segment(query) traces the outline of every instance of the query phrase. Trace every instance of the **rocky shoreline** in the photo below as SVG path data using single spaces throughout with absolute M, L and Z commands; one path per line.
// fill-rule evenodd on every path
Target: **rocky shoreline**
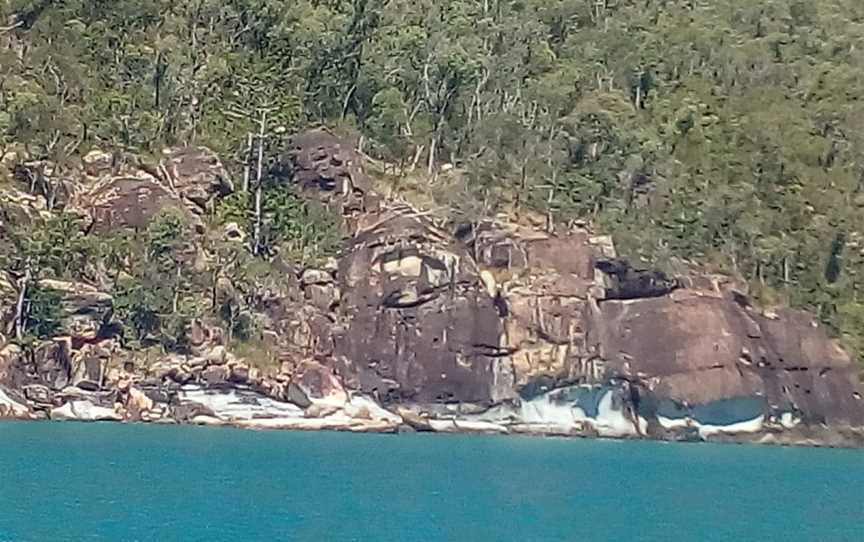
M 56 293 L 63 311 L 61 331 L 55 338 L 24 346 L 0 339 L 0 418 L 225 425 L 255 429 L 524 434 L 841 446 L 864 446 L 864 404 L 859 365 L 805 311 L 754 307 L 737 280 L 695 269 L 677 278 L 618 259 L 613 241 L 582 226 L 488 220 L 465 224 L 447 224 L 402 201 L 384 198 L 374 190 L 353 147 L 322 130 L 295 137 L 284 159 L 289 182 L 303 197 L 323 205 L 339 219 L 344 235 L 340 256 L 322 266 L 298 269 L 287 265 L 278 281 L 261 287 L 257 318 L 266 324 L 261 336 L 270 361 L 237 354 L 219 321 L 193 320 L 185 331 L 188 343 L 185 354 L 131 350 L 118 332 L 111 295 L 90 284 L 43 279 L 38 286 Z M 118 172 L 110 169 L 111 157 L 96 153 L 85 159 L 81 194 L 70 188 L 68 206 L 90 217 L 89 232 L 146 225 L 160 210 L 171 206 L 199 219 L 209 200 L 234 189 L 217 157 L 205 149 L 170 150 L 160 167 Z M 14 280 L 0 281 L 5 308 L 15 306 Z M 19 218 L 39 211 L 31 199 L 14 197 Z M 235 227 L 220 233 L 229 240 L 239 237 Z M 234 286 L 222 281 L 213 296 Z M 9 309 L 3 315 L 4 329 L 9 329 Z
M 37 422 L 68 421 L 87 423 L 119 423 L 224 427 L 250 430 L 307 431 L 328 431 L 401 435 L 417 433 L 504 435 L 559 438 L 596 438 L 634 440 L 659 440 L 668 442 L 691 443 L 703 442 L 826 448 L 864 448 L 864 431 L 860 428 L 820 428 L 804 427 L 791 430 L 781 426 L 761 428 L 759 432 L 729 433 L 721 432 L 703 436 L 696 431 L 688 433 L 668 433 L 664 435 L 605 434 L 589 422 L 575 423 L 569 426 L 551 423 L 527 423 L 520 421 L 501 423 L 479 420 L 475 417 L 428 418 L 413 410 L 401 408 L 397 414 L 375 405 L 366 415 L 361 409 L 368 408 L 370 400 L 355 401 L 351 408 L 357 408 L 357 417 L 351 417 L 342 410 L 320 417 L 311 417 L 296 405 L 268 400 L 272 410 L 249 408 L 250 404 L 236 405 L 248 408 L 246 412 L 230 407 L 231 392 L 224 395 L 227 410 L 215 412 L 199 404 L 185 403 L 198 411 L 192 418 L 181 420 L 170 417 L 123 418 L 123 410 L 97 406 L 87 400 L 74 400 L 54 409 L 47 414 L 34 413 L 21 404 L 13 401 L 0 391 L 0 421 Z M 202 390 L 194 388 L 193 394 Z
M 125 381 L 111 391 L 87 391 L 72 385 L 55 394 L 38 385 L 24 387 L 24 396 L 0 389 L 0 419 L 24 420 L 168 424 L 229 427 L 257 430 L 334 431 L 399 434 L 420 432 L 456 434 L 487 434 L 582 438 L 645 439 L 681 442 L 723 442 L 812 447 L 864 447 L 864 429 L 851 427 L 816 427 L 804 424 L 792 426 L 781 421 L 724 427 L 704 426 L 693 420 L 661 432 L 639 434 L 639 426 L 646 427 L 649 421 L 639 417 L 634 424 L 612 406 L 615 392 L 608 391 L 595 417 L 589 417 L 583 410 L 568 403 L 555 404 L 556 395 L 591 391 L 592 387 L 580 386 L 555 390 L 530 401 L 498 406 L 485 410 L 476 405 L 402 405 L 386 409 L 369 397 L 348 392 L 337 385 L 328 396 L 309 399 L 301 388 L 289 391 L 296 403 L 263 395 L 260 384 L 191 384 L 155 387 Z

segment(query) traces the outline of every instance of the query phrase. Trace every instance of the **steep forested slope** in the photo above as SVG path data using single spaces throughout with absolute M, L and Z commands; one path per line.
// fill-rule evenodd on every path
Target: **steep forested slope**
M 692 261 L 744 277 L 765 303 L 787 301 L 813 309 L 858 351 L 864 350 L 864 308 L 858 298 L 862 288 L 861 208 L 864 204 L 864 56 L 864 4 L 856 0 L 522 0 L 331 0 L 327 1 L 233 0 L 4 0 L 0 5 L 0 153 L 8 178 L 22 162 L 52 164 L 13 181 L 62 208 L 56 188 L 82 155 L 95 148 L 157 154 L 164 145 L 203 144 L 218 152 L 238 179 L 248 150 L 247 134 L 262 128 L 271 136 L 268 157 L 279 151 L 278 135 L 322 122 L 362 136 L 365 152 L 388 163 L 391 173 L 421 176 L 438 204 L 468 217 L 535 210 L 561 221 L 586 219 L 616 236 L 624 253 L 675 269 Z M 274 242 L 305 237 L 311 247 L 329 236 L 301 228 L 308 212 L 274 226 Z M 180 228 L 169 220 L 149 233 L 151 260 L 157 262 Z M 244 199 L 219 203 L 215 219 L 244 221 Z M 53 223 L 40 247 L 74 242 L 67 223 Z M 59 257 L 48 274 L 73 274 L 87 267 Z M 440 165 L 452 163 L 459 175 L 438 191 Z M 291 196 L 270 191 L 269 205 L 297 210 Z M 178 303 L 170 294 L 157 302 L 164 308 Z M 144 289 L 130 303 L 146 304 Z

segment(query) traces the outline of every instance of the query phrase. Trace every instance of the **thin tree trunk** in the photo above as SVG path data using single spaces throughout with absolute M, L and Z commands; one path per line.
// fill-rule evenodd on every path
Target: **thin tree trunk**
M 266 111 L 263 111 L 261 115 L 258 140 L 258 150 L 256 180 L 255 205 L 254 244 L 253 254 L 260 255 L 261 249 L 262 211 L 262 196 L 263 188 L 262 184 L 263 170 L 263 159 L 266 123 Z
M 253 149 L 254 134 L 250 132 L 247 135 L 247 142 L 246 151 L 244 155 L 244 164 L 243 187 L 244 193 L 248 193 L 251 173 L 251 160 Z
M 442 129 L 443 117 L 439 117 L 435 125 L 432 136 L 430 139 L 430 144 L 428 156 L 427 170 L 427 174 L 431 177 L 433 174 L 435 166 L 436 153 L 440 144 L 441 134 Z
M 211 310 L 215 312 L 217 304 L 219 274 L 220 268 L 218 264 L 211 276 Z
M 19 295 L 16 303 L 15 324 L 15 337 L 19 342 L 23 339 L 25 328 L 25 313 L 24 309 L 29 283 L 32 277 L 29 267 L 25 272 L 25 275 L 19 280 Z
M 182 268 L 178 266 L 176 273 L 177 280 L 175 286 L 174 293 L 172 301 L 172 313 L 175 314 L 178 312 L 179 304 L 180 288 L 180 284 L 182 276 Z
M 415 154 L 408 172 L 411 173 L 415 171 L 422 155 L 422 153 L 425 147 L 424 145 L 419 145 L 416 149 Z
M 430 145 L 428 154 L 427 171 L 427 175 L 431 177 L 433 172 L 434 166 L 435 155 L 437 144 L 437 134 L 433 134 L 433 135 L 430 139 Z

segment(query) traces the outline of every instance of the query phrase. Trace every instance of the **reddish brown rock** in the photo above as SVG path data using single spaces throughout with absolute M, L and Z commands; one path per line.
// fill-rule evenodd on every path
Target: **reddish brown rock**
M 89 215 L 92 223 L 91 230 L 97 233 L 107 233 L 119 227 L 138 229 L 144 228 L 161 212 L 170 209 L 186 217 L 189 222 L 203 229 L 199 216 L 204 214 L 208 204 L 213 198 L 233 192 L 233 186 L 222 163 L 211 150 L 201 147 L 167 148 L 159 165 L 149 164 L 139 160 L 110 173 L 100 170 L 104 175 L 91 189 L 77 197 L 76 204 Z
M 485 291 L 477 268 L 468 252 L 444 231 L 409 207 L 402 207 L 364 216 L 359 224 L 358 231 L 340 265 L 338 275 L 342 299 L 340 315 L 345 322 L 344 331 L 336 339 L 336 357 L 348 385 L 372 394 L 384 401 L 451 402 L 460 401 L 492 404 L 512 395 L 507 378 L 510 372 L 506 349 L 500 346 L 502 325 L 492 298 Z
M 299 194 L 330 209 L 342 222 L 345 241 L 338 259 L 316 269 L 299 269 L 275 259 L 276 273 L 257 286 L 252 317 L 263 326 L 261 349 L 236 359 L 218 321 L 193 321 L 188 328 L 189 351 L 182 355 L 154 352 L 154 359 L 122 364 L 129 356 L 109 349 L 96 329 L 111 309 L 95 292 L 75 287 L 64 294 L 64 309 L 77 322 L 97 322 L 85 330 L 67 326 L 71 337 L 23 349 L 7 346 L 0 353 L 0 384 L 44 411 L 57 406 L 60 416 L 76 415 L 75 405 L 120 406 L 123 416 L 147 421 L 169 415 L 180 421 L 236 423 L 247 427 L 392 429 L 403 423 L 417 430 L 519 432 L 672 438 L 740 438 L 798 442 L 786 429 L 798 435 L 861 433 L 854 427 L 864 427 L 864 406 L 857 365 L 806 313 L 782 309 L 768 315 L 751 306 L 743 287 L 725 277 L 694 272 L 680 279 L 618 259 L 611 241 L 579 227 L 549 231 L 499 222 L 464 225 L 456 229 L 407 204 L 386 202 L 374 192 L 353 146 L 320 129 L 293 138 L 282 162 Z M 97 177 L 85 199 L 97 232 L 122 227 L 143 228 L 163 208 L 173 208 L 195 221 L 211 199 L 232 189 L 220 161 L 206 149 L 173 149 L 156 165 L 125 165 L 94 155 L 86 170 Z M 14 301 L 15 285 L 0 280 L 0 297 L 7 306 Z M 238 295 L 233 285 L 225 279 L 217 285 L 217 295 Z
M 229 194 L 234 191 L 233 184 L 224 166 L 218 156 L 209 149 L 202 147 L 179 147 L 166 150 L 160 165 L 165 178 L 161 181 L 183 200 L 194 205 L 193 210 L 198 214 L 202 214 L 206 211 L 208 203 L 215 197 Z
M 120 228 L 143 229 L 160 213 L 170 209 L 181 214 L 191 221 L 195 219 L 193 214 L 179 197 L 153 177 L 143 176 L 142 178 L 130 177 L 118 177 L 112 178 L 96 186 L 88 195 L 85 205 L 92 221 L 92 231 L 96 233 L 108 233 Z
M 282 158 L 279 172 L 286 171 L 291 173 L 289 181 L 307 198 L 323 204 L 335 215 L 346 219 L 346 225 L 351 229 L 352 218 L 358 214 L 372 210 L 376 207 L 377 199 L 372 193 L 371 181 L 363 169 L 363 158 L 350 143 L 335 136 L 326 129 L 317 129 L 293 136 L 289 141 L 287 151 Z
M 630 301 L 605 301 L 592 317 L 591 340 L 597 342 L 599 356 L 605 360 L 605 374 L 631 378 L 644 383 L 660 399 L 666 398 L 685 405 L 703 405 L 720 400 L 750 397 L 766 400 L 766 417 L 790 412 L 810 423 L 864 425 L 864 405 L 860 400 L 860 387 L 852 361 L 809 316 L 798 311 L 784 310 L 773 320 L 736 303 L 731 297 L 714 297 L 683 291 L 679 295 Z

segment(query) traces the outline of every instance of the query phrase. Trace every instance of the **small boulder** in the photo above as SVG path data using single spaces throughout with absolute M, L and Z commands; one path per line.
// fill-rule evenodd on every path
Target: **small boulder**
M 114 166 L 114 155 L 108 152 L 95 149 L 90 151 L 82 157 L 82 162 L 86 175 L 93 177 L 99 177 L 111 173 Z
M 210 408 L 195 402 L 183 402 L 185 403 L 175 405 L 171 407 L 171 417 L 177 421 L 183 423 L 191 422 L 200 416 L 215 418 L 215 413 Z
M 246 238 L 246 234 L 244 230 L 235 222 L 230 222 L 225 224 L 223 232 L 225 240 L 234 242 L 241 243 L 245 242 Z
M 301 283 L 303 286 L 314 285 L 323 285 L 332 284 L 334 280 L 331 274 L 327 271 L 315 269 L 308 269 L 303 272 L 301 279 Z
M 154 401 L 146 394 L 142 391 L 134 387 L 129 387 L 125 408 L 132 419 L 142 419 L 148 413 L 154 410 Z
M 225 347 L 221 345 L 218 345 L 213 347 L 203 355 L 204 359 L 211 365 L 224 365 L 228 360 L 229 355 Z
M 209 203 L 215 197 L 230 194 L 235 190 L 225 167 L 217 155 L 211 150 L 205 147 L 175 147 L 164 151 L 164 157 L 161 163 L 161 169 L 168 174 L 167 182 L 171 188 L 185 200 L 193 205 L 193 210 L 200 215 L 205 213 Z
M 38 384 L 31 384 L 33 385 L 24 386 L 23 390 L 25 397 L 29 400 L 39 404 L 52 404 L 54 400 L 54 392 L 46 386 Z
M 286 400 L 300 407 L 305 409 L 312 405 L 312 402 L 304 391 L 298 384 L 292 382 L 288 384 L 285 392 Z
M 324 404 L 312 404 L 305 409 L 304 414 L 305 418 L 324 418 L 335 414 L 341 411 L 341 408 L 337 406 Z
M 398 415 L 403 419 L 404 424 L 419 432 L 430 432 L 434 430 L 427 419 L 418 413 L 407 408 L 401 407 L 397 409 Z
M 229 371 L 227 367 L 218 365 L 212 365 L 214 366 L 209 366 L 201 372 L 200 377 L 209 386 L 224 384 L 228 379 L 229 375 Z
M 249 365 L 234 363 L 229 368 L 230 373 L 229 375 L 229 379 L 232 383 L 241 384 L 245 384 L 249 382 L 251 373 Z

